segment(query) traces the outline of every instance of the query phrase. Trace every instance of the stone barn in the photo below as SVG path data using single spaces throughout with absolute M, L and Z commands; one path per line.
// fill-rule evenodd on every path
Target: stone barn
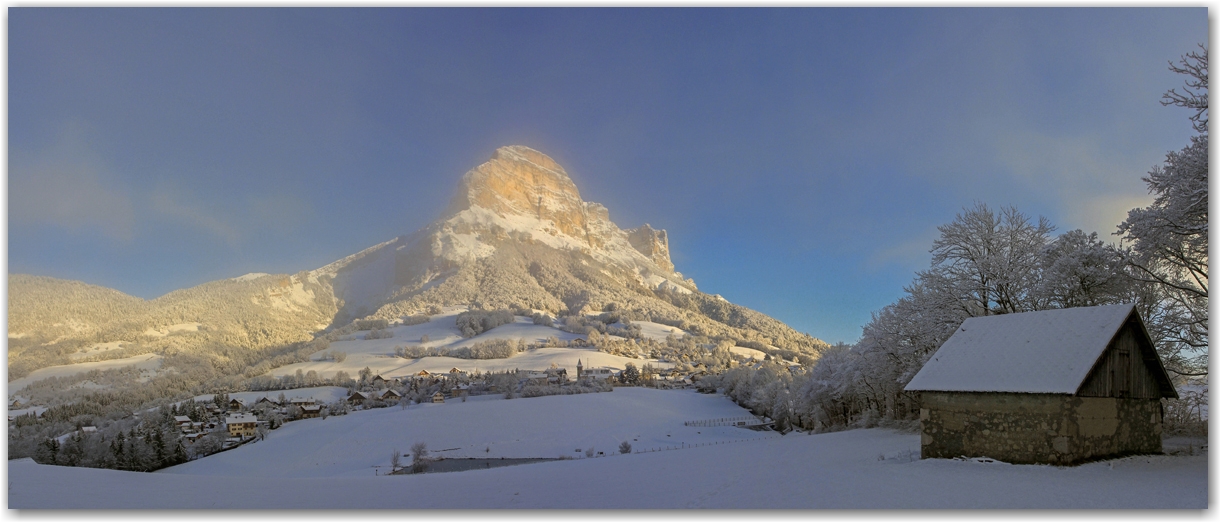
M 1073 464 L 1096 458 L 1161 452 L 1162 411 L 1160 399 L 1178 397 L 1134 305 L 1110 305 L 968 318 L 911 380 L 905 390 L 920 393 L 921 458 L 988 457 L 1011 463 Z

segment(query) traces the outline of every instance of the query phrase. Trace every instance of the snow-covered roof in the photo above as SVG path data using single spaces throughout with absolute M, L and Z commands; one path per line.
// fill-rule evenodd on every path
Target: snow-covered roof
M 257 422 L 257 416 L 250 414 L 239 414 L 226 417 L 226 424 L 248 423 L 252 423 Z
M 942 391 L 1074 394 L 1132 311 L 1133 304 L 1073 308 L 970 318 L 949 338 L 906 386 L 906 391 Z

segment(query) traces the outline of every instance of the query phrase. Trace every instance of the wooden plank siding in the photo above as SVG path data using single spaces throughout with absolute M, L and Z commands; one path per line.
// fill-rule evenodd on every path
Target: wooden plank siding
M 1075 395 L 1085 397 L 1106 397 L 1148 399 L 1173 398 L 1177 396 L 1142 325 L 1136 315 L 1132 314 L 1112 339 L 1106 350 L 1098 360 Z

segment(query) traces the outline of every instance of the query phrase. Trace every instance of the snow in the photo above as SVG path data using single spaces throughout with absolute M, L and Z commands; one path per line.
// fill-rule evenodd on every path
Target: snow
M 745 347 L 734 346 L 729 349 L 731 353 L 748 357 L 752 357 L 759 361 L 763 361 L 767 354 L 759 350 Z
M 114 342 L 98 343 L 90 346 L 85 351 L 69 354 L 69 358 L 74 360 L 84 358 L 95 354 L 123 348 L 123 341 L 112 341 Z
M 8 391 L 10 395 L 37 381 L 52 377 L 65 377 L 94 370 L 103 370 L 114 369 L 127 366 L 134 366 L 143 370 L 157 370 L 161 367 L 162 356 L 155 354 L 145 354 L 126 358 L 92 362 L 88 362 L 65 365 L 53 366 L 33 371 L 28 375 L 19 379 L 8 381 Z
M 161 330 L 150 328 L 143 332 L 143 335 L 155 337 L 164 337 L 171 334 L 189 332 L 197 332 L 199 328 L 203 324 L 195 322 L 188 322 L 171 325 Z
M 364 332 L 358 332 L 333 343 L 323 352 L 338 351 L 348 355 L 342 363 L 323 360 L 292 364 L 274 369 L 268 374 L 276 377 L 295 373 L 299 368 L 302 372 L 315 371 L 326 379 L 341 370 L 354 377 L 365 367 L 386 378 L 403 377 L 423 370 L 447 372 L 454 367 L 469 371 L 543 370 L 554 364 L 573 372 L 579 359 L 586 367 L 601 366 L 623 369 L 628 361 L 639 366 L 647 362 L 658 368 L 668 368 L 673 364 L 650 360 L 640 360 L 604 353 L 591 348 L 540 348 L 526 351 L 505 359 L 465 359 L 446 357 L 427 357 L 419 359 L 406 359 L 395 356 L 395 347 L 420 346 L 420 338 L 426 334 L 430 340 L 421 346 L 440 348 L 460 348 L 495 339 L 517 340 L 524 339 L 526 343 L 541 343 L 552 336 L 564 342 L 587 337 L 562 331 L 556 328 L 533 324 L 530 318 L 516 317 L 513 323 L 505 324 L 471 338 L 463 338 L 455 324 L 455 317 L 466 308 L 455 308 L 432 317 L 431 322 L 408 326 L 400 325 L 388 327 L 394 334 L 392 338 L 363 340 Z M 632 322 L 640 325 L 644 334 L 663 340 L 672 327 L 646 322 Z
M 270 275 L 271 274 L 265 273 L 250 273 L 237 277 L 230 279 L 233 281 L 238 281 L 240 282 L 245 281 L 249 281 Z
M 238 399 L 242 401 L 248 406 L 252 406 L 259 400 L 266 397 L 274 401 L 282 394 L 289 400 L 296 398 L 312 399 L 320 403 L 332 403 L 346 398 L 349 394 L 347 388 L 332 386 L 323 386 L 319 387 L 299 388 L 295 389 L 241 392 L 233 392 L 228 394 L 229 400 Z M 215 397 L 211 393 L 194 397 L 194 401 L 210 401 Z
M 500 395 L 471 397 L 467 402 L 451 399 L 442 404 L 425 403 L 404 409 L 393 407 L 355 412 L 346 415 L 295 421 L 269 433 L 265 441 L 160 471 L 165 474 L 292 478 L 373 476 L 375 466 L 388 466 L 391 452 L 396 449 L 406 453 L 414 442 L 426 442 L 432 454 L 452 458 L 557 458 L 564 455 L 582 459 L 588 447 L 614 455 L 621 442 L 627 439 L 634 448 L 643 449 L 778 437 L 777 433 L 757 432 L 734 427 L 686 427 L 683 421 L 746 416 L 750 413 L 723 397 L 687 391 L 663 391 L 641 388 L 619 388 L 612 392 L 505 400 Z
M 602 394 L 428 404 L 404 410 L 390 408 L 294 422 L 269 433 L 266 440 L 152 474 L 37 465 L 28 459 L 9 461 L 9 508 L 299 509 L 324 508 L 434 509 L 779 508 L 795 509 L 1026 508 L 1151 508 L 1206 509 L 1208 505 L 1208 456 L 1140 456 L 1069 467 L 1007 464 L 983 460 L 918 460 L 919 435 L 876 428 L 815 435 L 762 433 L 736 428 L 689 428 L 681 422 L 695 417 L 743 411 L 721 397 L 674 391 L 622 388 Z M 621 438 L 638 436 L 637 449 L 679 437 L 688 442 L 702 441 L 714 443 L 694 448 L 539 463 L 465 472 L 380 476 L 373 466 L 387 466 L 393 449 L 407 450 L 414 441 L 424 441 L 439 455 L 478 453 L 489 446 L 493 455 L 577 456 L 574 450 L 590 444 L 610 455 Z
M 648 321 L 631 321 L 631 324 L 640 326 L 642 335 L 647 338 L 658 341 L 665 341 L 667 337 L 671 334 L 679 338 L 689 333 L 679 328 Z
M 1052 310 L 972 318 L 966 320 L 912 379 L 905 389 L 909 391 L 953 391 L 1074 394 L 1112 338 L 1132 311 L 1132 304 Z

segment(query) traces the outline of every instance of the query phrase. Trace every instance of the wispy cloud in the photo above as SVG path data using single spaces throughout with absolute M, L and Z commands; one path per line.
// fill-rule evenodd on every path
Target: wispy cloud
M 71 126 L 52 147 L 28 155 L 14 147 L 9 180 L 9 217 L 13 224 L 20 225 L 59 227 L 73 233 L 100 233 L 108 237 L 128 243 L 135 238 L 135 216 L 133 198 L 117 184 L 117 179 L 91 149 L 75 126 Z
M 150 199 L 153 210 L 167 216 L 171 217 L 224 240 L 229 246 L 236 247 L 241 237 L 239 231 L 230 221 L 231 217 L 223 217 L 225 212 L 214 207 L 210 208 L 197 202 L 191 201 L 176 190 L 165 185 L 160 185 L 152 192 Z

